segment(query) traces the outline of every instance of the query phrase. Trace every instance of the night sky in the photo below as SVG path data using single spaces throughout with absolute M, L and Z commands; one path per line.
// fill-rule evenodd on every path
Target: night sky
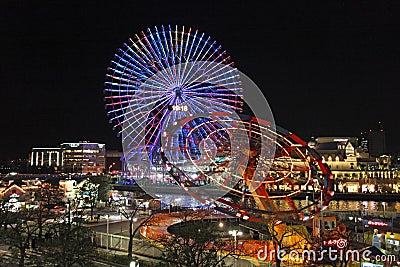
M 254 80 L 264 93 L 272 109 L 277 124 L 295 133 L 307 141 L 312 136 L 358 136 L 361 130 L 373 127 L 379 120 L 384 124 L 389 148 L 393 151 L 400 151 L 399 102 L 400 68 L 400 1 L 276 1 L 276 5 L 268 1 L 158 1 L 107 1 L 106 5 L 98 1 L 12 1 L 2 1 L 0 12 L 0 54 L 1 100 L 0 109 L 1 119 L 0 158 L 27 157 L 32 147 L 39 146 L 53 147 L 65 141 L 87 140 L 106 143 L 108 148 L 120 149 L 120 142 L 108 121 L 104 108 L 103 93 L 104 76 L 110 60 L 117 49 L 132 36 L 149 27 L 165 24 L 190 26 L 209 35 L 225 48 L 232 57 L 236 67 Z

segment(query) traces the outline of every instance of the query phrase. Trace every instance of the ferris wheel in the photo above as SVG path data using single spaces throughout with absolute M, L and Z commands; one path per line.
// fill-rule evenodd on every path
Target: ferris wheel
M 188 107 L 183 104 L 187 102 L 190 106 L 188 99 L 207 99 L 211 102 L 218 101 L 235 110 L 240 109 L 240 90 L 239 83 L 231 69 L 225 72 L 224 68 L 234 65 L 224 49 L 208 36 L 190 28 L 166 27 L 149 29 L 132 38 L 119 49 L 112 60 L 110 66 L 107 70 L 105 85 L 105 98 L 107 110 L 110 120 L 119 133 L 126 119 L 127 108 L 132 98 L 141 93 L 146 94 L 141 96 L 144 101 L 157 102 L 149 117 L 148 127 L 152 134 L 158 135 L 158 131 L 151 131 L 159 125 L 160 120 L 167 110 L 182 111 L 187 111 Z M 201 75 L 212 75 L 212 79 L 205 80 L 198 82 L 193 76 L 198 77 L 198 71 L 204 71 L 204 67 L 200 70 L 194 70 L 191 62 L 220 63 L 214 65 Z M 145 89 L 154 89 L 151 95 L 140 92 L 140 87 L 158 73 L 157 79 L 153 79 L 153 84 L 149 84 Z M 143 116 L 141 109 L 132 111 L 140 112 Z M 149 136 L 150 142 L 155 136 Z M 221 76 L 216 77 L 215 72 Z M 170 66 L 180 66 L 175 68 Z
M 245 218 L 258 217 L 257 213 L 268 213 L 277 215 L 290 214 L 297 218 L 312 216 L 327 206 L 332 195 L 333 182 L 329 170 L 316 153 L 297 137 L 288 131 L 276 128 L 268 104 L 261 92 L 257 95 L 257 88 L 248 78 L 235 68 L 225 50 L 208 36 L 190 28 L 181 27 L 161 26 L 141 32 L 118 49 L 107 70 L 104 92 L 107 112 L 112 124 L 122 138 L 125 160 L 129 171 L 137 183 L 151 195 L 158 197 L 161 190 L 186 194 L 204 204 L 211 204 L 218 210 Z M 308 205 L 299 207 L 292 199 L 306 188 L 320 180 L 321 202 L 315 199 Z M 289 209 L 283 210 L 275 201 L 285 201 Z M 251 104 L 263 98 L 265 104 Z M 235 202 L 227 195 L 241 199 Z

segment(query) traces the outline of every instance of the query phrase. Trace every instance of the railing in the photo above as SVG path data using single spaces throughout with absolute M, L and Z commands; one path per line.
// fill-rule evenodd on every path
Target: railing
M 399 212 L 387 211 L 371 211 L 365 210 L 367 211 L 353 210 L 329 210 L 324 212 L 324 215 L 327 216 L 331 215 L 336 217 L 339 220 L 348 220 L 348 217 L 363 217 L 382 218 L 388 219 L 395 218 L 400 218 L 400 214 Z
M 107 248 L 113 250 L 128 251 L 129 241 L 129 237 L 119 235 L 109 234 L 101 232 L 95 232 L 97 238 L 96 245 L 103 248 Z M 133 238 L 133 242 L 132 251 L 134 254 L 143 255 L 151 257 L 161 257 L 161 251 L 144 240 L 143 239 Z
M 111 250 L 128 251 L 129 237 L 119 235 L 109 234 L 101 232 L 95 232 L 97 240 L 97 246 L 104 248 L 107 248 Z M 162 251 L 154 246 L 150 244 L 146 240 L 135 238 L 133 238 L 133 254 L 135 254 L 155 258 L 161 258 Z M 257 265 L 255 265 L 248 261 L 243 259 L 238 259 L 237 263 L 237 267 L 253 267 Z M 228 263 L 234 261 L 231 257 L 227 259 Z

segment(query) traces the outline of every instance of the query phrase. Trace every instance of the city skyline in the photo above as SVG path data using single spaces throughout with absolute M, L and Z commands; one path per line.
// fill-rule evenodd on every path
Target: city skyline
M 106 143 L 108 148 L 120 149 L 120 142 L 107 119 L 103 99 L 103 86 L 106 69 L 116 50 L 133 35 L 149 27 L 163 24 L 184 25 L 205 33 L 215 39 L 232 57 L 236 67 L 245 73 L 258 84 L 269 102 L 277 124 L 295 133 L 306 140 L 312 136 L 360 136 L 361 131 L 372 127 L 381 120 L 385 127 L 389 149 L 393 152 L 400 151 L 400 142 L 395 138 L 400 134 L 396 114 L 396 87 L 399 81 L 397 73 L 399 69 L 400 41 L 397 36 L 400 29 L 400 23 L 395 15 L 399 7 L 388 3 L 349 3 L 337 2 L 312 4 L 222 3 L 203 2 L 194 8 L 179 2 L 175 5 L 152 2 L 122 5 L 81 3 L 77 5 L 61 3 L 55 4 L 43 3 L 39 5 L 7 2 L 1 12 L 1 34 L 6 37 L 1 44 L 2 62 L 2 85 L 1 96 L 3 100 L 0 110 L 3 115 L 3 124 L 0 141 L 0 156 L 10 158 L 26 155 L 33 146 L 56 144 L 68 141 L 87 140 Z

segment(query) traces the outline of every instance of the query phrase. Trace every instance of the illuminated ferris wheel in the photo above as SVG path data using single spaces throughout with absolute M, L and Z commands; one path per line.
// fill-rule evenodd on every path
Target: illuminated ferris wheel
M 233 65 L 225 50 L 208 36 L 190 28 L 167 27 L 161 26 L 140 33 L 123 45 L 114 56 L 107 71 L 104 91 L 107 111 L 110 121 L 122 139 L 125 161 L 135 181 L 151 195 L 159 197 L 161 190 L 181 192 L 205 204 L 210 203 L 218 210 L 245 218 L 255 217 L 266 213 L 278 215 L 287 214 L 303 219 L 320 211 L 328 204 L 332 194 L 332 184 L 330 173 L 317 154 L 296 136 L 284 130 L 276 130 L 272 116 L 263 119 L 252 108 L 251 102 L 244 92 L 253 90 L 244 76 Z M 300 207 L 291 199 L 307 187 L 313 184 L 320 180 L 321 206 L 316 199 L 307 206 Z M 283 210 L 276 201 L 285 201 L 288 207 Z M 234 201 L 227 195 L 239 197 L 240 201 Z M 241 112 L 245 108 L 250 115 L 246 117 Z
M 142 32 L 120 48 L 111 61 L 111 65 L 107 70 L 105 86 L 105 96 L 107 112 L 115 128 L 120 132 L 129 112 L 139 112 L 137 116 L 144 116 L 148 119 L 147 125 L 149 133 L 148 142 L 152 144 L 159 134 L 157 130 L 161 120 L 172 110 L 185 112 L 198 101 L 207 99 L 207 105 L 217 103 L 236 110 L 240 108 L 240 92 L 239 82 L 232 70 L 223 71 L 233 64 L 225 50 L 208 36 L 190 28 L 166 27 L 162 26 L 161 29 L 156 28 Z M 139 96 L 143 101 L 156 103 L 147 117 L 142 108 L 126 111 L 134 96 Z M 196 70 L 191 62 L 220 63 L 207 68 L 206 67 Z M 142 88 L 141 88 L 153 75 L 158 75 L 156 80 Z M 212 78 L 198 81 L 199 74 L 202 70 L 201 76 L 212 76 Z M 143 91 L 151 89 L 151 93 Z M 170 66 L 180 66 L 175 68 Z

